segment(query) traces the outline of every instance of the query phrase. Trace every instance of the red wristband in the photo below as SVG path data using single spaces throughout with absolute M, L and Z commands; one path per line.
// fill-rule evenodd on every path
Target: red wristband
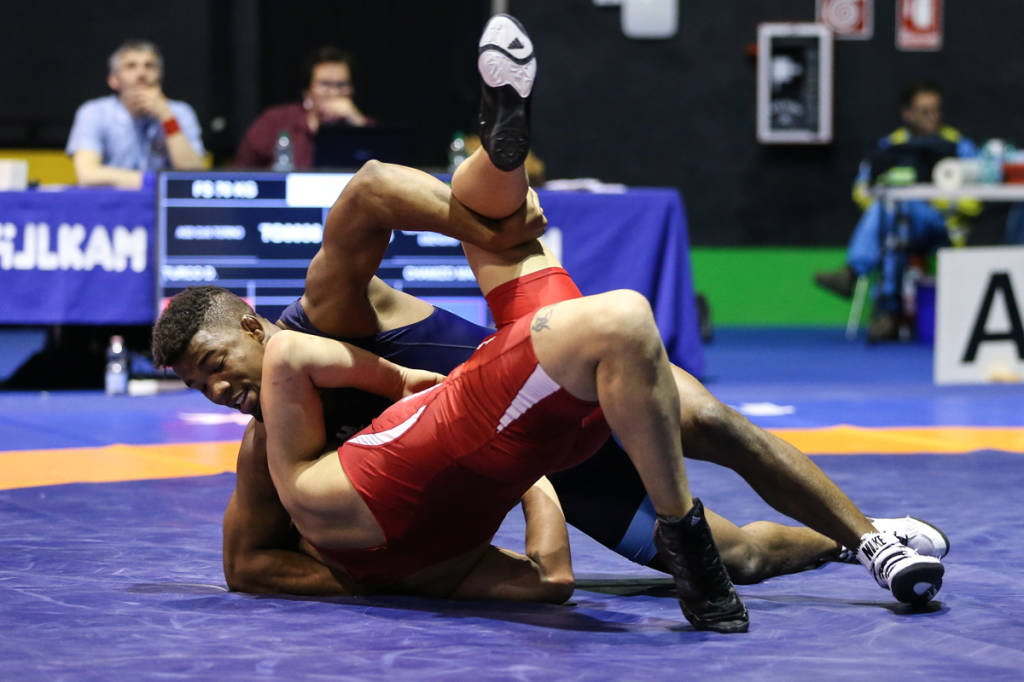
M 170 136 L 181 131 L 181 129 L 176 119 L 172 117 L 162 122 L 162 126 L 165 132 L 165 136 Z

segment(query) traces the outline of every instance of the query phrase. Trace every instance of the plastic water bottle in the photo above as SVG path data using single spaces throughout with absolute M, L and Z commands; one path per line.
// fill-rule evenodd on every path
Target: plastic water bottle
M 294 148 L 289 133 L 285 130 L 281 130 L 278 136 L 275 145 L 273 170 L 281 172 L 289 172 L 295 169 L 294 160 Z
M 454 173 L 456 169 L 468 156 L 466 148 L 466 142 L 464 133 L 460 131 L 456 131 L 453 136 L 449 146 L 448 155 L 448 169 L 449 173 Z
M 123 338 L 119 334 L 111 337 L 106 356 L 105 385 L 105 394 L 110 395 L 126 395 L 129 375 L 128 357 Z
M 1008 145 L 1001 139 L 990 139 L 984 145 L 981 152 L 981 169 L 979 181 L 984 184 L 996 184 L 1003 182 L 1003 165 L 1007 152 Z

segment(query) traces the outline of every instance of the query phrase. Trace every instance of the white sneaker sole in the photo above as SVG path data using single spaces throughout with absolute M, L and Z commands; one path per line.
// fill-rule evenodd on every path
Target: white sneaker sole
M 510 84 L 522 98 L 530 96 L 536 75 L 537 66 L 532 43 L 522 26 L 510 16 L 500 14 L 491 18 L 485 27 L 479 43 L 478 70 L 486 85 L 497 88 Z

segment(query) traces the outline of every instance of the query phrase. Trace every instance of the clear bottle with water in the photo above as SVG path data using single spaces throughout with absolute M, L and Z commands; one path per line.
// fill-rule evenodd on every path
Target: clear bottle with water
M 1003 165 L 1008 158 L 1012 158 L 1015 153 L 1013 146 L 1000 139 L 989 139 L 983 147 L 980 155 L 981 163 L 979 182 L 985 184 L 997 184 L 1003 182 L 1004 170 Z
M 462 131 L 456 131 L 453 136 L 448 149 L 448 173 L 454 173 L 456 169 L 468 156 L 465 136 Z
M 119 335 L 115 335 L 110 338 L 110 344 L 106 353 L 105 386 L 105 394 L 110 395 L 122 395 L 127 393 L 129 374 L 128 355 L 123 338 Z
M 273 170 L 281 172 L 289 172 L 295 169 L 294 160 L 294 148 L 289 134 L 287 130 L 283 130 L 279 132 L 275 145 Z

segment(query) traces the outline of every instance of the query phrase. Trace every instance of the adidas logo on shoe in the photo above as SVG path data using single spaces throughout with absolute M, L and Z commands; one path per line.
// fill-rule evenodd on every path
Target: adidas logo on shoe
M 478 44 L 478 67 L 485 84 L 493 89 L 508 85 L 512 86 L 521 98 L 526 98 L 530 96 L 537 67 L 532 44 L 523 26 L 513 17 L 503 14 L 498 14 L 491 18 L 485 28 Z
M 512 171 L 522 166 L 529 152 L 530 140 L 530 97 L 536 76 L 537 65 L 532 44 L 523 26 L 511 16 L 499 14 L 489 19 L 479 42 L 478 67 L 482 83 L 481 102 L 479 118 L 481 142 L 493 164 L 502 171 Z
M 512 16 L 505 14 L 497 14 L 490 19 L 485 27 L 478 44 L 480 53 L 487 49 L 498 49 L 514 60 L 520 63 L 524 63 L 533 58 L 533 45 L 521 23 Z

